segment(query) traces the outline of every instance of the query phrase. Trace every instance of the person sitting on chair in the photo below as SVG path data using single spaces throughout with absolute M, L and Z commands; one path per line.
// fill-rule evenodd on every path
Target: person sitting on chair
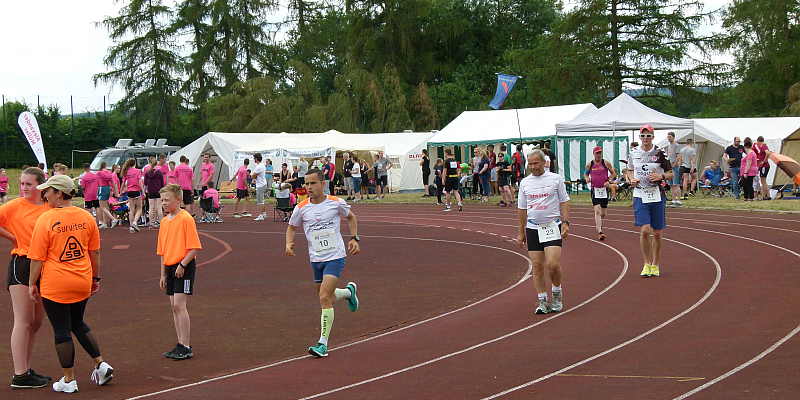
M 213 186 L 213 180 L 209 180 L 206 184 L 207 188 L 202 194 L 203 198 L 213 198 L 213 208 L 210 210 L 205 211 L 211 213 L 215 213 L 220 210 L 221 206 L 219 202 L 219 193 Z M 200 221 L 207 222 L 212 222 L 212 220 L 207 218 L 204 216 Z M 217 215 L 217 222 L 223 222 Z M 213 218 L 212 216 L 208 218 Z

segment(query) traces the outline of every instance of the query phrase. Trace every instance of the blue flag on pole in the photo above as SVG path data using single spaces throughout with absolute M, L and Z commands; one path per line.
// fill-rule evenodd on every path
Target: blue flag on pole
M 518 78 L 518 76 L 514 75 L 498 74 L 498 81 L 497 88 L 495 96 L 488 106 L 496 110 L 499 109 L 502 104 L 505 100 L 512 89 Z

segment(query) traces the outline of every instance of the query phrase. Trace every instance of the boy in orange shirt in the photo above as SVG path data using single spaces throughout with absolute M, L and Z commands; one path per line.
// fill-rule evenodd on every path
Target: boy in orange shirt
M 191 215 L 180 207 L 182 196 L 181 186 L 176 184 L 169 184 L 160 190 L 163 207 L 168 214 L 162 219 L 158 235 L 157 254 L 161 256 L 161 271 L 160 288 L 165 290 L 170 299 L 178 342 L 172 350 L 164 353 L 165 357 L 175 360 L 182 360 L 194 357 L 190 343 L 190 321 L 186 305 L 188 296 L 192 294 L 196 268 L 195 257 L 202 248 L 199 239 L 195 222 Z

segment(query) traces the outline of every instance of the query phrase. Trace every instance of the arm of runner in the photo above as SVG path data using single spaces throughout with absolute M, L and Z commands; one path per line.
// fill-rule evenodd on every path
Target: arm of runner
M 39 302 L 40 296 L 36 282 L 38 281 L 41 271 L 43 265 L 43 261 L 37 260 L 31 260 L 29 282 L 29 295 L 32 301 Z
M 588 163 L 585 165 L 583 177 L 587 184 L 591 183 L 590 175 L 588 173 L 590 166 L 591 163 Z
M 568 236 L 569 232 L 569 201 L 560 203 L 559 207 L 562 221 L 568 223 L 562 223 L 561 230 L 561 234 L 562 238 Z
M 16 237 L 4 228 L 0 226 L 0 237 L 8 239 L 11 243 L 14 249 L 17 247 Z
M 609 171 L 610 175 L 607 181 L 604 186 L 609 187 L 612 182 L 616 179 L 617 175 L 614 171 L 614 169 L 610 162 L 606 161 L 605 161 L 608 172 Z
M 517 242 L 521 248 L 525 249 L 525 244 L 527 243 L 526 232 L 525 230 L 527 222 L 527 210 L 523 209 L 518 209 L 518 226 L 519 228 Z
M 346 218 L 348 222 L 349 227 L 351 236 L 357 236 L 357 220 L 354 214 L 351 211 Z M 358 242 L 352 239 L 348 243 L 348 250 L 353 254 L 358 254 L 360 251 L 360 247 Z
M 184 266 L 189 264 L 196 256 L 199 250 L 200 249 L 189 249 L 186 256 L 182 259 L 180 263 L 176 269 L 175 276 L 177 278 L 182 278 L 184 274 L 185 270 Z
M 89 253 L 92 269 L 92 278 L 100 278 L 99 272 L 100 266 L 100 254 L 99 250 L 90 250 Z M 95 294 L 99 289 L 99 282 L 93 279 L 91 287 L 91 295 Z
M 293 242 L 296 232 L 297 228 L 293 225 L 289 225 L 287 229 L 286 236 L 286 241 L 285 254 L 289 256 L 296 256 L 293 252 L 293 248 L 294 244 Z
M 161 274 L 160 281 L 159 283 L 162 290 L 166 290 L 166 266 L 164 262 L 164 259 L 163 254 L 160 258 L 161 262 L 160 271 L 161 269 Z

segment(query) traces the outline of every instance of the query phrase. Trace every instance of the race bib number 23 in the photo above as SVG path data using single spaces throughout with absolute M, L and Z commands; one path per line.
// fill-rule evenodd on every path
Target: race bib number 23
M 538 242 L 543 243 L 562 239 L 560 231 L 559 226 L 555 221 L 545 225 L 537 225 L 538 236 L 540 241 Z

